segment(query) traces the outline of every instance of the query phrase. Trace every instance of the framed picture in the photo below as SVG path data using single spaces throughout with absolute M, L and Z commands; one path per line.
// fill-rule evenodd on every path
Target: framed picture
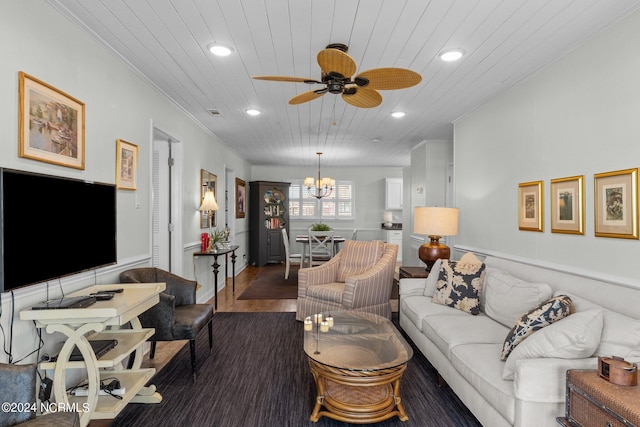
M 19 136 L 19 156 L 22 157 L 79 169 L 85 169 L 85 104 L 60 90 L 23 72 L 19 72 L 19 107 L 18 114 Z
M 520 230 L 543 232 L 543 181 L 534 181 L 532 182 L 520 183 L 518 195 L 519 200 L 518 211 L 518 225 Z
M 205 195 L 208 190 L 212 191 L 217 202 L 218 199 L 217 190 L 217 176 L 201 168 L 201 204 L 204 199 Z M 209 211 L 200 211 L 200 228 L 209 228 Z M 212 219 L 211 226 L 216 228 L 217 224 L 217 218 L 216 211 L 211 211 Z
M 634 239 L 638 239 L 638 168 L 596 174 L 594 178 L 595 200 L 595 236 Z
M 551 180 L 551 233 L 579 234 L 584 235 L 584 175 L 570 177 L 554 179 Z
M 236 188 L 236 218 L 245 218 L 246 210 L 246 185 L 245 181 L 238 178 L 236 178 L 235 186 Z
M 136 190 L 137 178 L 138 146 L 136 145 L 121 139 L 117 139 L 116 148 L 116 185 L 118 189 L 129 190 Z

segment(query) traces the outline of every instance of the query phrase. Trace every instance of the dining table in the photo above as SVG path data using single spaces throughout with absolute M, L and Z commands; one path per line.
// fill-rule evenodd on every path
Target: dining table
M 311 267 L 311 263 L 310 258 L 307 254 L 308 249 L 309 245 L 309 235 L 305 234 L 301 234 L 296 236 L 295 242 L 303 244 L 301 267 L 304 263 L 305 259 L 309 259 L 308 260 L 309 267 Z M 334 235 L 333 241 L 334 247 L 334 255 L 340 250 L 340 245 L 346 241 L 345 237 L 337 235 Z

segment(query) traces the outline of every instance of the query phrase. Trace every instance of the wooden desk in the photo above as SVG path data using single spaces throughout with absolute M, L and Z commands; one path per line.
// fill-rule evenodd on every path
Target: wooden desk
M 34 321 L 37 328 L 45 328 L 48 334 L 59 332 L 67 337 L 55 362 L 40 362 L 40 369 L 54 369 L 53 388 L 55 401 L 68 407 L 77 406 L 80 411 L 80 421 L 82 426 L 86 426 L 91 419 L 114 419 L 129 402 L 144 403 L 158 403 L 163 399 L 153 385 L 144 387 L 155 373 L 155 368 L 141 369 L 144 342 L 155 333 L 154 329 L 143 329 L 138 319 L 139 315 L 159 302 L 159 294 L 166 289 L 165 283 L 137 283 L 133 284 L 119 284 L 95 285 L 75 292 L 67 296 L 80 296 L 105 290 L 123 288 L 123 293 L 116 293 L 113 299 L 105 301 L 98 301 L 93 305 L 83 308 L 34 310 L 28 309 L 20 311 L 20 319 Z M 66 392 L 66 370 L 71 369 L 86 369 L 88 378 L 88 397 L 68 396 Z M 120 401 L 110 396 L 99 396 L 100 382 L 103 379 L 116 377 L 126 390 Z M 116 339 L 118 344 L 98 360 L 88 340 Z M 69 356 L 76 345 L 85 359 L 82 361 L 69 361 Z M 124 369 L 121 363 L 135 351 L 132 369 Z M 127 323 L 131 323 L 131 329 L 118 329 Z
M 217 281 L 220 264 L 218 262 L 218 256 L 225 255 L 225 259 L 231 253 L 232 271 L 232 291 L 235 292 L 235 264 L 237 256 L 236 256 L 235 252 L 239 247 L 239 245 L 232 245 L 228 248 L 207 251 L 203 252 L 197 252 L 193 254 L 194 259 L 200 256 L 211 256 L 215 259 L 212 265 L 214 276 L 214 309 L 217 310 Z M 225 276 L 227 273 L 227 267 L 225 261 Z

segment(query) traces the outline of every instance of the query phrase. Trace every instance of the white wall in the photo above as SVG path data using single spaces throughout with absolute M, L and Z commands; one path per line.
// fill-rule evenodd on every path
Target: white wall
M 635 13 L 601 33 L 568 55 L 477 110 L 456 121 L 454 143 L 455 175 L 455 203 L 460 209 L 460 230 L 455 242 L 463 248 L 492 253 L 505 254 L 539 264 L 558 265 L 562 268 L 639 286 L 637 265 L 640 252 L 640 242 L 636 240 L 594 237 L 594 174 L 640 166 L 640 56 L 636 54 L 640 37 L 640 13 Z M 586 186 L 586 232 L 584 236 L 550 233 L 550 179 L 584 174 Z M 544 233 L 519 231 L 517 221 L 518 183 L 544 180 Z
M 221 181 L 219 190 L 223 192 L 224 166 L 233 168 L 241 179 L 250 179 L 249 164 L 234 154 L 215 137 L 198 125 L 179 108 L 82 31 L 78 29 L 42 0 L 3 1 L 0 21 L 0 166 L 49 174 L 111 183 L 115 183 L 116 139 L 122 138 L 139 146 L 138 191 L 118 191 L 118 266 L 71 277 L 49 284 L 49 294 L 51 298 L 91 284 L 116 282 L 120 270 L 130 265 L 148 263 L 150 255 L 151 153 L 151 123 L 160 126 L 180 139 L 184 145 L 183 230 L 185 276 L 193 276 L 192 251 L 199 248 L 199 228 L 200 168 L 205 169 L 217 175 Z M 86 104 L 86 163 L 83 171 L 18 157 L 18 71 L 23 71 L 73 96 Z M 23 322 L 18 319 L 19 311 L 47 298 L 47 286 L 43 284 L 15 291 L 14 354 L 19 358 L 35 348 L 35 330 L 30 322 Z M 46 241 L 46 229 L 43 225 L 43 240 L 36 243 L 44 252 L 25 255 L 25 266 L 36 265 L 38 256 L 62 256 L 55 253 L 55 242 Z M 205 298 L 212 290 L 209 264 L 203 264 L 202 270 L 207 277 L 198 277 L 203 285 L 198 298 Z M 2 322 L 6 332 L 12 308 L 10 294 L 2 294 Z M 239 261 L 247 248 L 248 241 L 240 242 Z M 241 232 L 246 229 L 245 220 L 237 220 L 236 229 Z M 91 212 L 89 208 L 83 215 L 90 218 Z M 220 204 L 224 209 L 224 198 Z

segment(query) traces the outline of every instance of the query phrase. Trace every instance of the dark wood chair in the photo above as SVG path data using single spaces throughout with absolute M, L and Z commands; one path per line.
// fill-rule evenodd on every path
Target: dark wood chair
M 148 339 L 151 343 L 150 358 L 154 358 L 157 341 L 189 340 L 192 371 L 194 382 L 197 374 L 195 340 L 200 331 L 206 326 L 208 327 L 209 345 L 210 353 L 212 348 L 212 328 L 213 308 L 211 304 L 196 304 L 196 289 L 197 283 L 158 268 L 149 267 L 132 269 L 122 272 L 120 278 L 120 283 L 166 283 L 166 290 L 160 294 L 160 302 L 139 316 L 142 327 L 155 329 L 155 334 Z

